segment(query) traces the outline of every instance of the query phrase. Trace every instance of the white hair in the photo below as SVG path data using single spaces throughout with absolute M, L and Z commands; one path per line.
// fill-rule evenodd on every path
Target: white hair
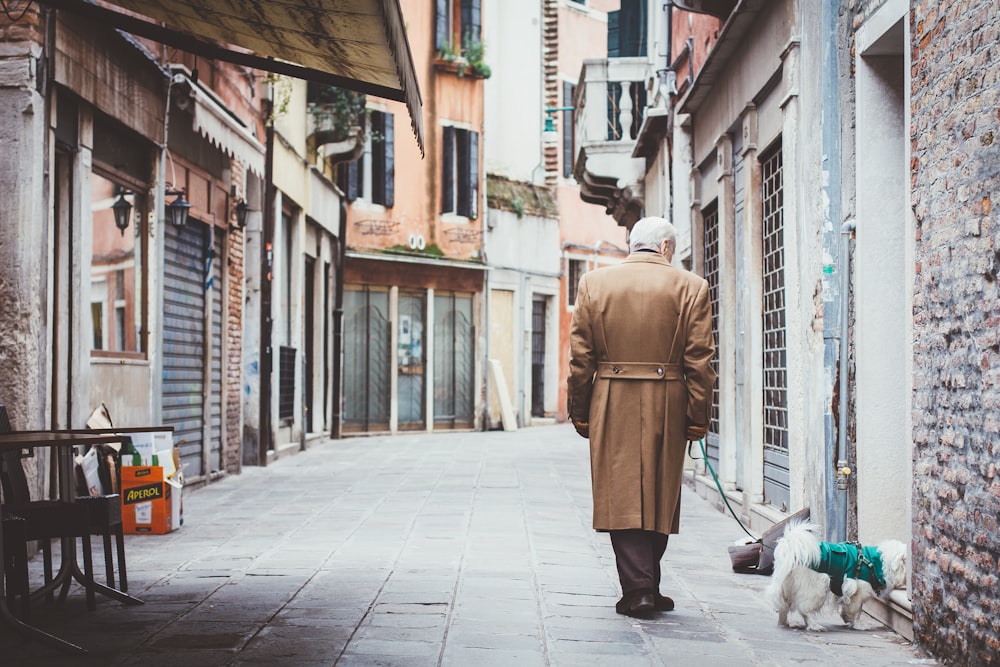
M 641 219 L 635 223 L 629 233 L 629 242 L 630 250 L 634 251 L 643 248 L 659 249 L 660 244 L 665 240 L 676 244 L 676 231 L 673 225 L 667 220 L 661 217 L 650 216 Z

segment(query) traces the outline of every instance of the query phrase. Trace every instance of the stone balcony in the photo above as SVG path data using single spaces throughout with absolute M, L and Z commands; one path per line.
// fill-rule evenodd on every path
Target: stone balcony
M 644 178 L 646 163 L 645 159 L 632 157 L 646 105 L 645 82 L 650 71 L 646 57 L 585 59 L 574 101 L 575 144 L 578 148 L 573 171 L 581 189 L 581 198 L 586 202 L 601 205 L 620 225 L 629 227 L 642 216 L 644 209 Z

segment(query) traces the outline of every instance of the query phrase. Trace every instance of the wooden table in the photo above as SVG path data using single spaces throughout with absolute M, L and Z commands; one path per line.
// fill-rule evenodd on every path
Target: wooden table
M 74 447 L 125 442 L 128 436 L 120 432 L 62 431 L 26 431 L 24 432 L 0 433 L 0 451 L 19 450 L 37 447 L 49 447 L 55 450 L 58 472 L 58 498 L 65 502 L 74 502 L 75 497 L 73 461 Z M 82 574 L 76 561 L 75 538 L 64 538 L 62 547 L 60 571 L 45 591 L 52 590 L 60 585 L 67 585 L 73 577 L 86 587 L 129 604 L 143 604 L 140 600 L 122 592 L 86 579 Z M 74 653 L 87 653 L 83 648 L 47 633 L 16 618 L 7 605 L 4 559 L 0 557 L 0 623 L 6 624 L 24 637 L 35 639 L 59 649 Z M 3 554 L 3 535 L 0 529 L 0 554 Z M 4 501 L 0 493 L 0 513 Z

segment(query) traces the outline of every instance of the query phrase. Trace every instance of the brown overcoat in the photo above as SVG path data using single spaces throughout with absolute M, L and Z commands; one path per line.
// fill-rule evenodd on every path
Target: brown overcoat
M 569 415 L 575 421 L 589 422 L 593 497 L 593 527 L 598 530 L 644 529 L 669 534 L 678 533 L 683 463 L 687 424 L 707 425 L 715 376 L 710 364 L 716 349 L 711 328 L 711 308 L 707 281 L 692 273 L 672 267 L 659 253 L 634 252 L 621 264 L 585 273 L 580 282 L 571 328 L 571 357 L 568 384 Z

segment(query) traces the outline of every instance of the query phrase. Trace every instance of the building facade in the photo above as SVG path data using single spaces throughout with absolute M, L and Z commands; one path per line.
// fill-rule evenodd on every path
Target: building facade
M 646 159 L 645 194 L 670 192 L 672 216 L 682 236 L 681 259 L 710 281 L 719 375 L 707 455 L 731 504 L 758 531 L 806 506 L 830 539 L 856 539 L 868 544 L 892 537 L 911 544 L 911 584 L 866 611 L 952 664 L 996 664 L 996 556 L 1000 539 L 990 445 L 994 281 L 992 191 L 996 185 L 997 83 L 988 66 L 1000 19 L 989 2 L 942 6 L 903 0 L 742 2 L 675 2 L 665 34 L 674 53 L 662 95 L 651 94 L 634 153 Z M 692 471 L 691 482 L 706 496 L 719 493 L 701 463 Z M 717 16 L 717 34 L 697 30 L 697 16 Z M 711 45 L 699 65 L 698 46 Z
M 542 4 L 545 17 L 544 44 L 544 100 L 546 116 L 552 119 L 557 133 L 544 143 L 545 180 L 554 188 L 560 213 L 560 241 L 559 346 L 557 419 L 564 422 L 568 417 L 567 389 L 570 327 L 579 279 L 585 272 L 619 262 L 627 256 L 627 227 L 640 217 L 635 207 L 642 196 L 637 193 L 626 218 L 622 213 L 628 206 L 608 198 L 592 181 L 593 170 L 616 180 L 621 177 L 630 195 L 636 192 L 628 186 L 638 185 L 638 161 L 600 163 L 601 159 L 614 154 L 618 144 L 625 135 L 618 126 L 617 133 L 603 134 L 608 120 L 619 112 L 621 99 L 631 100 L 628 86 L 622 87 L 620 78 L 603 79 L 603 100 L 584 109 L 585 94 L 594 77 L 591 62 L 610 62 L 609 55 L 618 54 L 621 8 L 630 4 L 601 0 L 569 1 L 547 0 Z M 602 124 L 599 145 L 580 141 L 588 118 Z M 644 50 L 645 44 L 635 38 L 627 47 L 638 53 Z M 600 154 L 598 166 L 594 167 L 594 148 Z
M 346 196 L 346 250 L 343 314 L 344 345 L 343 426 L 344 434 L 444 429 L 471 429 L 482 425 L 485 342 L 483 236 L 484 221 L 483 132 L 483 79 L 488 76 L 482 26 L 491 19 L 477 1 L 434 2 L 413 0 L 402 2 L 415 66 L 424 83 L 427 137 L 425 154 L 411 140 L 404 106 L 368 95 L 365 119 L 365 145 L 360 157 L 339 167 L 337 180 Z
M 150 20 L 130 10 L 128 2 L 30 3 L 0 19 L 0 132 L 3 140 L 0 242 L 8 262 L 0 271 L 3 299 L 0 338 L 8 367 L 0 395 L 17 429 L 83 428 L 92 412 L 103 405 L 117 426 L 172 425 L 187 484 L 199 485 L 240 470 L 242 463 L 260 464 L 287 442 L 301 447 L 311 434 L 330 433 L 337 415 L 333 398 L 339 355 L 334 353 L 332 305 L 343 216 L 330 165 L 355 149 L 318 142 L 310 133 L 303 77 L 344 82 L 399 100 L 421 147 L 420 99 L 398 7 L 372 3 L 363 20 L 376 27 L 335 48 L 348 62 L 288 49 L 292 39 L 275 39 L 262 54 L 225 46 L 211 18 L 178 26 L 169 12 Z M 339 39 L 340 21 L 330 20 L 320 50 Z M 306 28 L 287 21 L 267 29 L 289 37 Z M 32 474 L 42 495 L 47 482 L 43 455 Z M 162 13 L 162 6 L 149 4 L 139 9 Z M 281 77 L 267 67 L 295 75 Z
M 88 19 L 45 9 L 32 11 L 5 27 L 5 42 L 13 53 L 5 62 L 26 73 L 30 62 L 46 64 L 3 90 L 7 101 L 32 98 L 40 124 L 4 124 L 22 150 L 5 155 L 13 171 L 3 194 L 13 219 L 32 226 L 30 237 L 43 239 L 41 244 L 7 243 L 9 249 L 35 269 L 7 280 L 13 292 L 25 289 L 41 333 L 37 345 L 25 345 L 29 331 L 11 331 L 4 337 L 36 372 L 33 408 L 18 404 L 23 388 L 11 392 L 17 428 L 41 427 L 82 428 L 93 410 L 104 404 L 116 425 L 166 424 L 174 426 L 186 480 L 193 485 L 239 469 L 241 440 L 240 359 L 242 354 L 243 236 L 233 208 L 247 181 L 262 176 L 263 161 L 259 117 L 242 67 L 203 61 L 192 70 L 193 57 L 145 40 L 129 37 Z M 170 224 L 166 208 L 179 198 L 191 204 L 185 226 Z M 18 163 L 26 159 L 49 178 L 26 179 Z M 7 322 L 25 321 L 23 296 Z M 18 191 L 36 201 L 24 210 Z
M 858 539 L 867 544 L 890 538 L 910 541 L 911 446 L 906 429 L 908 407 L 906 366 L 909 292 L 904 263 L 905 211 L 902 91 L 865 89 L 873 49 L 886 58 L 904 51 L 898 15 L 889 20 L 884 13 L 854 27 L 836 2 L 785 2 L 741 2 L 712 8 L 720 21 L 718 35 L 700 66 L 673 63 L 674 88 L 662 141 L 651 122 L 637 144 L 650 160 L 670 162 L 674 222 L 690 232 L 690 267 L 710 281 L 714 327 L 718 343 L 718 382 L 705 450 L 727 496 L 750 526 L 760 531 L 805 507 L 830 540 Z M 913 609 L 907 592 L 897 590 L 877 612 L 885 622 L 909 635 Z M 704 495 L 718 495 L 713 479 L 699 463 L 691 479 Z M 679 37 L 690 12 L 674 9 L 671 33 Z M 693 55 L 700 39 L 693 33 L 679 56 Z M 845 44 L 857 27 L 856 62 Z M 660 172 L 650 171 L 646 180 L 661 180 Z M 899 297 L 886 303 L 886 290 Z

